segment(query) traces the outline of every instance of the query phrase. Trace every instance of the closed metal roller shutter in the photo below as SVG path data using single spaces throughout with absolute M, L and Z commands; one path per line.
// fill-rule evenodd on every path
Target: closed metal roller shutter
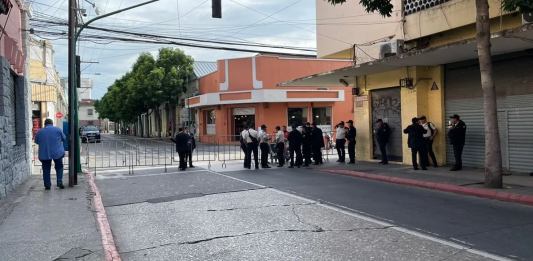
M 498 90 L 498 115 L 502 154 L 502 162 L 504 169 L 514 172 L 533 172 L 533 75 L 530 68 L 533 68 L 533 60 L 531 56 L 526 58 L 505 60 L 495 63 L 495 79 Z M 452 66 L 446 68 L 446 93 L 445 100 L 446 117 L 458 113 L 467 126 L 466 140 L 463 157 L 463 166 L 476 167 L 484 167 L 485 152 L 483 104 L 479 82 L 478 66 L 466 65 Z M 448 164 L 453 164 L 454 160 L 452 146 L 447 145 L 447 158 Z

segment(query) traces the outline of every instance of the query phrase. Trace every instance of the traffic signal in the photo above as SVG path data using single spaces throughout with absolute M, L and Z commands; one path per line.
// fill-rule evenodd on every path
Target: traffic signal
M 221 0 L 212 0 L 212 18 L 222 18 L 222 11 Z

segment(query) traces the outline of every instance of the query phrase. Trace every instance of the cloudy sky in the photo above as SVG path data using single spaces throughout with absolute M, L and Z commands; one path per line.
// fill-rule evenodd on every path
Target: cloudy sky
M 162 0 L 155 3 L 110 17 L 97 22 L 92 25 L 122 30 L 185 37 L 192 37 L 206 39 L 249 41 L 269 44 L 308 47 L 315 48 L 315 0 L 223 0 L 223 19 L 211 19 L 211 0 Z M 82 77 L 93 78 L 94 82 L 93 98 L 100 98 L 106 91 L 107 87 L 128 70 L 141 52 L 156 52 L 163 45 L 116 42 L 81 42 L 80 54 L 83 61 L 99 62 L 95 64 L 82 64 L 83 73 Z M 36 0 L 31 2 L 37 17 L 54 17 L 66 19 L 68 0 Z M 234 52 L 184 47 L 179 47 L 198 61 L 213 61 L 224 58 L 250 56 L 252 53 Z M 56 66 L 62 78 L 67 75 L 67 41 L 56 37 L 40 35 L 45 38 L 54 40 Z M 95 0 L 100 13 L 109 12 L 141 2 L 143 0 Z M 79 0 L 87 11 L 86 21 L 95 15 L 95 9 L 83 0 Z

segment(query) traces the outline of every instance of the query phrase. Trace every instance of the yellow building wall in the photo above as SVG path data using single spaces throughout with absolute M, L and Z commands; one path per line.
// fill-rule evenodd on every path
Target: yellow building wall
M 440 131 L 434 143 L 434 150 L 440 166 L 446 162 L 445 131 L 444 98 L 444 89 L 443 70 L 441 66 L 434 66 L 432 67 L 410 67 L 392 71 L 360 77 L 358 79 L 358 85 L 361 89 L 362 96 L 356 98 L 355 105 L 355 126 L 358 130 L 357 155 L 358 159 L 363 160 L 373 160 L 373 131 L 371 96 L 371 91 L 385 88 L 398 87 L 400 78 L 412 77 L 414 80 L 415 89 L 401 88 L 401 116 L 402 128 L 406 127 L 410 124 L 413 117 L 425 115 L 437 128 Z M 407 145 L 407 135 L 402 135 L 403 164 L 411 164 L 411 152 Z M 434 81 L 438 89 L 432 90 L 431 91 Z M 366 95 L 368 99 L 364 99 Z
M 435 7 L 421 11 L 405 16 L 404 33 L 405 31 L 405 40 L 407 41 L 418 38 L 474 24 L 476 20 L 476 9 L 474 0 L 454 0 L 439 5 Z M 507 13 L 500 11 L 501 0 L 489 0 L 490 9 L 489 10 L 491 18 L 498 18 L 492 28 L 493 31 L 499 31 L 499 15 Z M 510 16 L 503 16 L 507 19 L 520 21 L 520 17 L 516 15 L 514 19 Z M 472 26 L 470 34 L 475 32 L 475 28 Z

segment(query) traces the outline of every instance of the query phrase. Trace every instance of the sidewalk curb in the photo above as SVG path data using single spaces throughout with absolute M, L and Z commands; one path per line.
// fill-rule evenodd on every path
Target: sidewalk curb
M 429 189 L 453 193 L 503 201 L 516 203 L 533 206 L 533 196 L 529 195 L 524 195 L 506 192 L 490 189 L 465 187 L 451 184 L 417 180 L 406 178 L 393 177 L 376 174 L 370 174 L 356 171 L 344 170 L 325 169 L 322 171 L 330 173 L 355 177 L 385 182 Z
M 84 170 L 83 172 L 87 179 L 88 184 L 93 197 L 92 199 L 93 205 L 95 209 L 96 219 L 101 237 L 104 252 L 106 261 L 121 261 L 121 258 L 116 246 L 105 210 L 100 192 L 96 185 L 94 176 L 91 172 Z

